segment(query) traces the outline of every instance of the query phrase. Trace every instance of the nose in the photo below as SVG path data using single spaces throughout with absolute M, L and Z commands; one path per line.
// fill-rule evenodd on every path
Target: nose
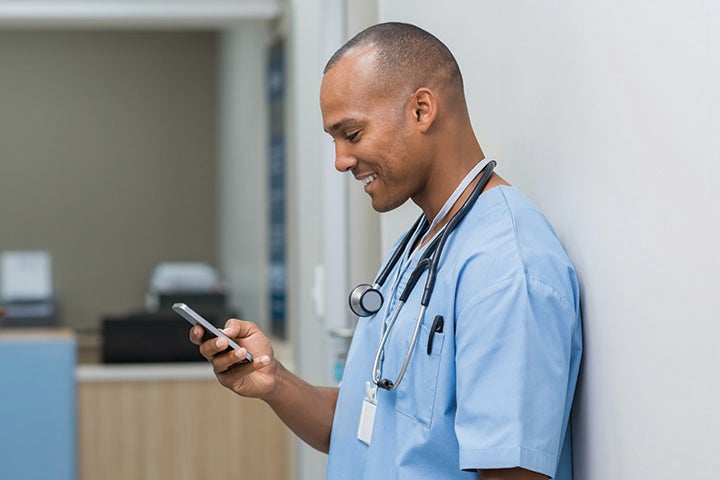
M 340 172 L 345 172 L 349 171 L 353 169 L 357 163 L 357 161 L 354 156 L 350 154 L 347 150 L 342 144 L 344 142 L 335 142 L 335 168 Z

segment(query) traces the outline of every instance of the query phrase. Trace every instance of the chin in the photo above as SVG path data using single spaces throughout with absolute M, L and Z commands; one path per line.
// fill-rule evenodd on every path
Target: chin
M 395 199 L 390 199 L 383 202 L 379 199 L 372 198 L 372 208 L 379 213 L 383 213 L 391 211 L 403 205 L 406 201 L 399 201 Z

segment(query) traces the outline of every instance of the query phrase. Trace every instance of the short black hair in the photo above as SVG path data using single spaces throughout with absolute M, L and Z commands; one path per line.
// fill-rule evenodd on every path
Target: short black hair
M 462 75 L 456 60 L 446 45 L 430 33 L 414 25 L 397 22 L 388 22 L 371 26 L 356 35 L 335 52 L 325 66 L 324 73 L 328 71 L 342 58 L 358 49 L 371 46 L 376 48 L 376 66 L 379 80 L 390 87 L 399 85 L 409 86 L 413 91 L 423 86 L 435 86 L 447 88 L 449 92 L 457 94 L 464 99 Z

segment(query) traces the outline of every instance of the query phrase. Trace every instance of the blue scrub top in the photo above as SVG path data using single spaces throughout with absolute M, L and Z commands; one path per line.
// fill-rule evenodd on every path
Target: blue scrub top
M 420 256 L 417 252 L 409 263 L 400 261 L 382 288 L 385 303 L 379 314 L 359 320 L 346 363 L 332 429 L 327 479 L 477 479 L 476 469 L 521 467 L 562 480 L 572 480 L 569 419 L 582 350 L 578 284 L 575 271 L 548 221 L 529 200 L 512 187 L 499 186 L 482 193 L 462 223 L 450 235 L 439 264 L 437 282 L 406 374 L 396 391 L 378 389 L 376 413 L 370 446 L 357 439 L 358 421 L 383 327 Z M 406 355 L 419 310 L 419 304 L 426 275 L 424 273 L 400 314 L 386 344 L 383 376 L 394 380 Z M 444 331 L 435 335 L 431 355 L 426 350 L 434 316 L 444 315 Z

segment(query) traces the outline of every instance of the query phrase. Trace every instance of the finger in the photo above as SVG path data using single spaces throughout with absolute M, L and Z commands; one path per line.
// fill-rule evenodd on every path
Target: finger
M 250 336 L 258 331 L 257 325 L 252 322 L 235 319 L 229 319 L 226 323 L 223 332 L 227 335 L 232 338 L 246 338 Z
M 228 346 L 228 342 L 226 338 L 222 337 L 215 337 L 211 339 L 201 343 L 199 348 L 200 352 L 206 359 L 211 360 L 218 354 L 225 351 Z
M 203 342 L 203 337 L 205 333 L 204 328 L 199 325 L 195 325 L 190 329 L 189 333 L 189 337 L 191 342 L 196 345 L 201 345 Z
M 212 358 L 211 362 L 213 365 L 213 369 L 216 374 L 221 374 L 245 364 L 252 365 L 246 361 L 248 353 L 245 347 L 225 353 L 221 353 Z
M 270 355 L 261 355 L 253 360 L 253 365 L 256 370 L 259 369 L 263 368 L 267 366 L 271 363 L 271 359 Z
M 252 373 L 268 366 L 271 362 L 271 356 L 267 355 L 263 355 L 256 358 L 250 363 L 245 362 L 225 363 L 228 360 L 217 357 L 213 363 L 215 373 L 222 382 L 227 377 L 236 375 L 239 371 L 245 375 Z M 215 367 L 215 362 L 219 363 L 217 367 Z M 222 363 L 223 367 L 218 366 Z

